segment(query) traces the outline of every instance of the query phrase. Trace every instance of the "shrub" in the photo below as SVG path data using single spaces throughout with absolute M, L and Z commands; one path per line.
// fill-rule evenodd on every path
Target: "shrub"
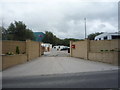
M 102 52 L 105 50 L 100 50 Z
M 116 51 L 113 49 L 109 50 L 112 51 Z
M 18 46 L 16 46 L 16 54 L 20 54 L 20 51 Z
M 104 50 L 107 51 L 109 50 Z
M 14 55 L 14 53 L 12 52 L 8 52 L 5 54 L 10 55 Z
M 25 52 L 21 53 L 23 54 L 27 53 Z

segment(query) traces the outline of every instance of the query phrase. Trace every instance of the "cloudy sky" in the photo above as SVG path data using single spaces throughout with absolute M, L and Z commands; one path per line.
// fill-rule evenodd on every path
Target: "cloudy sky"
M 27 28 L 29 28 L 35 32 L 39 32 L 52 31 L 57 37 L 62 38 L 74 38 L 83 39 L 84 37 L 84 29 L 85 31 L 84 22 L 84 18 L 87 18 L 87 35 L 91 33 L 100 32 L 114 32 L 118 31 L 118 0 L 0 0 L 0 18 L 1 22 L 3 19 L 4 27 L 6 27 L 7 28 L 9 24 L 15 20 L 18 21 L 23 21 L 27 26 Z

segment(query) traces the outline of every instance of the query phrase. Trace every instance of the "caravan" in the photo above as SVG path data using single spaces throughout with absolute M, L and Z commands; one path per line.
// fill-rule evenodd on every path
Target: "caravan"
M 120 39 L 120 32 L 115 32 L 113 33 L 104 33 L 99 35 L 95 37 L 95 40 L 109 40 L 116 39 Z

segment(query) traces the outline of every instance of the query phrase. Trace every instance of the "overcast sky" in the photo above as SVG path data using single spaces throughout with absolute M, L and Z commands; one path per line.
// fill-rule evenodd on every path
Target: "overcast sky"
M 4 27 L 8 27 L 9 24 L 15 20 L 18 21 L 23 21 L 27 26 L 27 28 L 29 28 L 35 32 L 39 32 L 52 31 L 57 37 L 62 38 L 74 38 L 83 39 L 84 37 L 84 29 L 85 31 L 84 23 L 84 19 L 86 16 L 87 20 L 87 35 L 91 33 L 100 32 L 117 32 L 118 30 L 118 0 L 74 0 L 0 0 L 0 20 L 4 19 L 3 20 L 4 24 Z

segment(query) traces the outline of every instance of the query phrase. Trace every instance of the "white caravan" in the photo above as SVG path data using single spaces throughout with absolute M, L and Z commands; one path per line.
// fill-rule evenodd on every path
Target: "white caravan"
M 120 32 L 115 32 L 113 33 L 104 33 L 97 36 L 96 36 L 94 40 L 109 40 L 116 39 L 120 39 Z

